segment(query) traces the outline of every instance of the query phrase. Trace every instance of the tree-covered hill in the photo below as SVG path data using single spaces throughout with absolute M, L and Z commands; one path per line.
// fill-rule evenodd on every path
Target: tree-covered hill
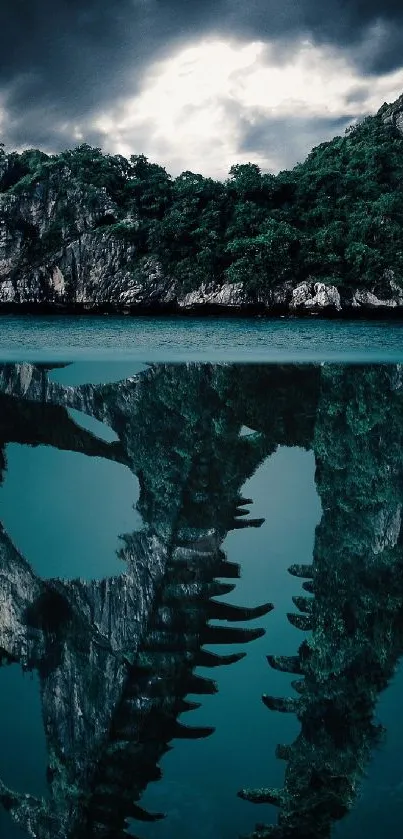
M 142 155 L 133 155 L 130 160 L 84 145 L 54 156 L 35 150 L 8 153 L 0 148 L 0 302 L 48 301 L 105 301 L 106 288 L 110 285 L 112 302 L 119 293 L 121 302 L 132 303 L 138 290 L 148 279 L 164 288 L 166 301 L 204 287 L 218 288 L 230 285 L 241 290 L 250 302 L 268 299 L 272 290 L 281 286 L 292 290 L 308 281 L 336 287 L 348 300 L 360 288 L 382 298 L 389 284 L 403 300 L 403 136 L 398 124 L 403 105 L 402 97 L 392 105 L 384 105 L 377 114 L 350 128 L 341 136 L 315 147 L 304 162 L 277 175 L 263 174 L 255 163 L 232 166 L 227 181 L 221 182 L 187 171 L 175 178 Z

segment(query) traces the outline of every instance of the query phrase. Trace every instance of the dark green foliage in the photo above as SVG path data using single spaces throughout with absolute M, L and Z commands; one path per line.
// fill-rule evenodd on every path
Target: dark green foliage
M 59 183 L 58 194 L 63 198 L 73 183 L 81 190 L 87 209 L 96 211 L 101 190 L 117 209 L 100 217 L 95 225 L 127 238 L 136 245 L 139 259 L 150 256 L 158 260 L 165 274 L 176 280 L 184 290 L 191 290 L 203 283 L 242 282 L 253 297 L 265 292 L 272 285 L 290 280 L 295 285 L 308 278 L 353 288 L 360 287 L 379 289 L 385 284 L 385 271 L 392 271 L 397 283 L 403 283 L 403 249 L 400 243 L 403 224 L 403 138 L 393 126 L 385 125 L 380 114 L 346 130 L 345 137 L 337 137 L 314 148 L 303 163 L 276 176 L 262 173 L 256 163 L 233 165 L 224 184 L 188 171 L 172 179 L 163 167 L 150 162 L 144 155 L 132 155 L 129 161 L 119 155 L 107 155 L 85 144 L 53 157 L 36 150 L 7 154 L 0 147 L 0 191 L 21 195 L 46 192 L 50 183 Z M 60 201 L 59 215 L 42 241 L 41 253 L 50 252 L 78 235 L 75 223 L 60 216 L 70 211 L 66 199 Z

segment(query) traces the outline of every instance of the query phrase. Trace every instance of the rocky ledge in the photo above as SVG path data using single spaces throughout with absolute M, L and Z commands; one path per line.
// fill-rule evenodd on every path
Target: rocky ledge
M 0 281 L 0 312 L 38 312 L 99 313 L 106 312 L 132 314 L 153 313 L 248 315 L 276 316 L 280 315 L 299 316 L 319 315 L 339 318 L 403 317 L 403 290 L 396 282 L 392 271 L 386 272 L 381 283 L 367 289 L 352 289 L 324 283 L 311 278 L 293 287 L 290 283 L 276 284 L 268 288 L 265 294 L 251 295 L 242 283 L 203 283 L 195 290 L 186 292 L 173 281 L 164 276 L 160 265 L 150 259 L 142 265 L 142 275 L 134 278 L 124 266 L 127 256 L 119 244 L 110 239 L 94 243 L 92 234 L 86 234 L 80 242 L 73 243 L 49 269 L 32 269 L 29 276 L 22 278 L 15 284 L 10 280 Z M 71 293 L 73 275 L 75 280 L 75 294 Z

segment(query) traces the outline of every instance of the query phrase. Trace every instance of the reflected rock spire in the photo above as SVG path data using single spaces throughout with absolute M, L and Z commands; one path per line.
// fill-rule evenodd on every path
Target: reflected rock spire
M 289 572 L 302 581 L 304 591 L 292 598 L 298 611 L 288 618 L 307 635 L 295 656 L 268 656 L 271 667 L 295 675 L 293 696 L 284 698 L 264 696 L 263 701 L 272 711 L 296 713 L 302 729 L 292 744 L 279 746 L 276 754 L 287 762 L 283 789 L 241 790 L 240 796 L 252 802 L 274 804 L 279 808 L 277 824 L 259 825 L 253 834 L 254 839 L 270 837 L 328 839 L 334 822 L 344 817 L 353 806 L 367 765 L 383 731 L 373 722 L 378 695 L 388 685 L 403 650 L 403 552 L 401 518 L 403 494 L 403 377 L 399 366 L 323 367 L 313 446 L 316 458 L 316 482 L 323 509 L 323 517 L 317 528 L 312 566 L 294 565 Z
M 48 752 L 49 799 L 36 799 L 0 786 L 0 801 L 27 834 L 40 839 L 124 836 L 128 817 L 140 822 L 161 816 L 144 812 L 139 801 L 148 782 L 160 777 L 159 761 L 174 738 L 196 738 L 211 735 L 212 728 L 192 726 L 190 713 L 184 722 L 177 717 L 195 706 L 186 695 L 215 693 L 215 679 L 198 676 L 196 665 L 213 667 L 235 663 L 243 654 L 237 651 L 212 654 L 208 644 L 242 644 L 263 634 L 259 628 L 249 629 L 236 625 L 268 613 L 271 603 L 248 609 L 216 599 L 233 589 L 240 569 L 228 560 L 220 545 L 231 528 L 260 525 L 262 520 L 249 518 L 240 487 L 279 442 L 289 440 L 292 424 L 284 419 L 285 390 L 276 368 L 265 372 L 245 367 L 235 377 L 233 367 L 204 365 L 157 365 L 125 382 L 103 386 L 63 387 L 49 381 L 46 370 L 32 365 L 4 365 L 0 370 L 0 393 L 19 417 L 19 423 L 5 424 L 2 440 L 55 445 L 113 459 L 129 466 L 140 482 L 139 509 L 145 522 L 142 531 L 124 535 L 120 555 L 124 563 L 122 575 L 98 581 L 40 579 L 2 531 L 0 578 L 0 642 L 3 658 L 38 671 Z M 111 425 L 120 442 L 108 445 L 75 425 L 65 410 L 71 406 Z M 304 412 L 304 429 L 301 435 L 308 446 L 312 436 L 318 368 L 300 370 L 301 379 L 310 384 L 309 410 Z M 258 407 L 270 402 L 271 420 Z M 252 385 L 266 375 L 266 389 Z M 251 423 L 256 430 L 243 435 L 242 427 Z

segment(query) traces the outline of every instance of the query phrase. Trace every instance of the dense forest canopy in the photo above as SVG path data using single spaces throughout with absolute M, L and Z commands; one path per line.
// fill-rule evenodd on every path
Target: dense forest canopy
M 119 155 L 103 154 L 101 150 L 85 144 L 57 155 L 49 155 L 37 150 L 7 153 L 0 146 L 0 192 L 18 196 L 27 195 L 58 179 L 60 192 L 68 194 L 72 181 L 86 189 L 87 200 L 100 189 L 105 190 L 115 209 L 98 219 L 96 226 L 115 235 L 125 237 L 135 246 L 139 261 L 150 256 L 155 257 L 165 272 L 185 290 L 196 288 L 203 282 L 243 282 L 250 293 L 258 295 L 271 283 L 291 281 L 294 286 L 310 277 L 327 284 L 349 287 L 381 283 L 386 272 L 392 271 L 396 281 L 403 286 L 403 137 L 394 125 L 385 125 L 379 113 L 348 129 L 346 133 L 313 149 L 304 162 L 276 175 L 264 174 L 255 163 L 234 165 L 226 181 L 220 182 L 187 170 L 174 179 L 162 167 L 151 162 L 143 155 L 132 155 L 129 160 Z M 70 209 L 66 200 L 65 217 L 55 222 L 39 249 L 55 250 L 65 244 Z

